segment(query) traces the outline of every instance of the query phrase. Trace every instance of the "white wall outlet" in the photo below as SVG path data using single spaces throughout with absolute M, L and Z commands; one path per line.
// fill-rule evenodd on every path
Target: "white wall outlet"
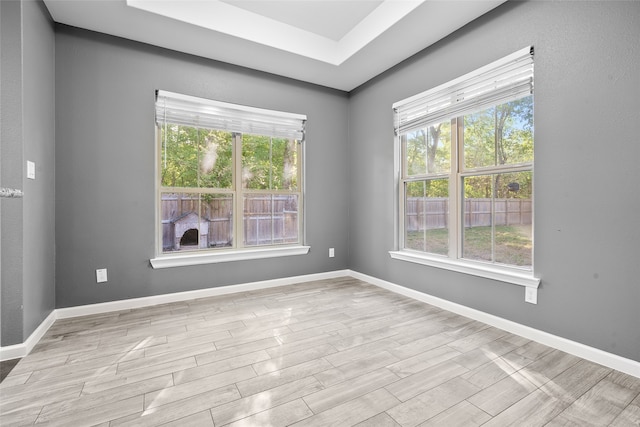
M 27 161 L 27 178 L 35 180 L 36 176 L 35 177 L 36 173 L 35 162 L 29 161 Z
M 329 257 L 331 258 L 335 257 L 335 252 L 334 248 L 329 248 Z
M 537 288 L 527 286 L 526 288 L 525 286 L 525 302 L 527 302 L 533 304 L 537 304 Z
M 103 269 L 97 269 L 96 272 L 96 277 L 97 283 L 100 283 L 107 282 L 107 269 L 105 268 Z

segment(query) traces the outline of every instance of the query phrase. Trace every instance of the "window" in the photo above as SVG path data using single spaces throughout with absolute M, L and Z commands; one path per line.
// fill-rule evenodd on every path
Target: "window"
M 303 248 L 303 148 L 305 116 L 236 105 L 162 91 L 158 91 L 156 98 L 156 119 L 158 148 L 157 185 L 157 258 L 151 261 L 155 268 L 165 266 L 164 259 L 181 259 L 180 264 L 201 263 L 305 253 L 309 248 Z
M 533 167 L 534 163 L 533 138 L 533 47 L 529 47 L 443 85 L 394 104 L 395 125 L 398 210 L 397 221 L 397 251 L 390 252 L 392 257 L 479 275 L 528 286 L 537 286 L 539 281 L 533 277 Z

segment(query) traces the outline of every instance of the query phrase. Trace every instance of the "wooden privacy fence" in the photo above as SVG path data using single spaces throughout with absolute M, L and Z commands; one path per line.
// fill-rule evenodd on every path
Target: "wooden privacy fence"
M 173 251 L 195 246 L 200 248 L 227 247 L 233 245 L 233 197 L 225 195 L 204 195 L 200 198 L 194 194 L 163 194 L 161 202 L 163 245 L 163 251 Z M 251 246 L 267 244 L 294 243 L 298 241 L 298 195 L 250 195 L 245 197 L 243 219 L 244 245 Z
M 492 199 L 478 198 L 476 199 L 465 199 L 463 209 L 465 227 L 484 226 L 490 226 L 492 214 L 491 206 L 494 202 L 494 225 L 527 225 L 532 223 L 532 203 L 530 199 Z M 445 198 L 407 198 L 405 212 L 405 227 L 407 231 L 420 231 L 428 229 L 448 228 L 449 200 Z
M 245 245 L 253 245 L 294 243 L 298 242 L 298 201 L 296 195 L 284 195 L 264 196 L 248 196 L 244 202 L 243 226 Z

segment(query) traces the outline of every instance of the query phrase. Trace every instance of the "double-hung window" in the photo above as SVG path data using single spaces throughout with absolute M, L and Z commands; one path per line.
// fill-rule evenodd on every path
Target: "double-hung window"
M 308 247 L 303 247 L 303 145 L 306 116 L 221 102 L 158 90 L 156 95 L 157 185 L 156 258 L 151 261 L 155 268 L 161 267 L 300 254 L 307 253 Z
M 398 212 L 397 217 L 397 250 L 391 252 L 392 257 L 528 286 L 537 286 L 539 281 L 533 277 L 533 168 L 534 164 L 533 137 L 533 47 L 529 47 L 445 84 L 394 104 Z

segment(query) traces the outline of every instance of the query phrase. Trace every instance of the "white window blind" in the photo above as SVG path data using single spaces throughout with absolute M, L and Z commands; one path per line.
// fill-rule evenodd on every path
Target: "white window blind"
M 491 106 L 522 98 L 533 93 L 533 46 L 529 46 L 472 72 L 439 86 L 393 104 L 395 119 L 394 128 L 396 135 L 438 123 L 450 118 L 460 116 L 482 110 Z
M 300 141 L 304 140 L 304 132 L 306 119 L 305 115 L 263 109 L 217 101 L 159 90 L 156 93 L 156 120 L 158 124 L 169 123 L 244 133 L 294 139 Z

